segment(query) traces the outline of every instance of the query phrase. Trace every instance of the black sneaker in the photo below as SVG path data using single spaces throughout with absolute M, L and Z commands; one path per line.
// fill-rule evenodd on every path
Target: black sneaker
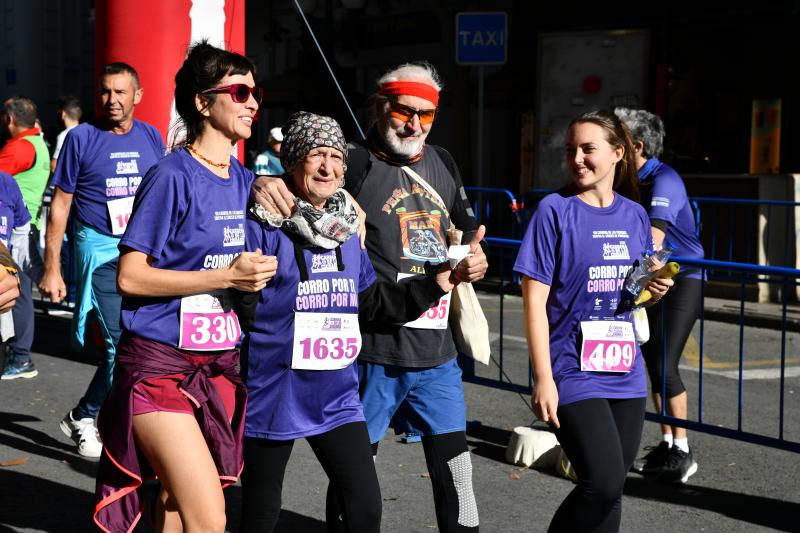
M 690 476 L 697 472 L 698 466 L 694 460 L 691 449 L 686 453 L 675 445 L 670 450 L 666 461 L 657 479 L 660 481 L 670 483 L 686 483 Z
M 658 474 L 665 463 L 670 452 L 670 446 L 666 441 L 662 441 L 656 446 L 649 446 L 644 449 L 650 451 L 642 457 L 635 460 L 630 471 L 644 475 L 651 475 Z

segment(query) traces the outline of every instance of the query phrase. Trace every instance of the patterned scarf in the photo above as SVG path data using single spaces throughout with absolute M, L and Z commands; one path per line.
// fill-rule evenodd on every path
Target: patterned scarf
M 392 153 L 381 137 L 375 126 L 372 126 L 367 133 L 367 145 L 370 152 L 383 161 L 394 166 L 406 166 L 418 162 L 424 155 L 424 145 L 418 154 L 410 157 L 403 156 Z
M 311 245 L 327 249 L 333 249 L 345 242 L 359 230 L 359 221 L 352 197 L 342 189 L 338 189 L 327 201 L 325 206 L 321 211 L 306 201 L 296 197 L 294 214 L 288 218 L 278 215 L 273 215 L 257 203 L 249 210 L 261 220 L 290 233 L 298 235 Z

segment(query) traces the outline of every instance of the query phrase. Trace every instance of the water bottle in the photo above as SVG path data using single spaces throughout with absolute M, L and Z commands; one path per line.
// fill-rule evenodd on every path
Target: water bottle
M 645 252 L 642 258 L 639 262 L 629 273 L 624 284 L 624 290 L 635 299 L 647 285 L 658 270 L 665 265 L 672 254 L 674 250 L 674 245 L 670 241 L 665 241 L 661 249 L 650 253 Z

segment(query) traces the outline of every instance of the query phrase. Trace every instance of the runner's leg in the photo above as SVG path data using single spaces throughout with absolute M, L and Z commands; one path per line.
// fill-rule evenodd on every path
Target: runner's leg
M 573 466 L 578 477 L 578 483 L 559 507 L 550 524 L 549 531 L 615 532 L 619 530 L 621 514 L 621 498 L 627 471 L 634 459 L 640 441 L 646 398 L 625 400 L 587 399 L 559 407 L 557 412 L 561 428 L 556 430 L 556 435 Z
M 329 525 L 328 531 L 339 531 L 341 527 L 349 533 L 378 533 L 380 529 L 382 505 L 381 495 L 373 458 L 373 450 L 370 444 L 366 423 L 362 422 L 345 424 L 325 433 L 311 437 L 307 439 L 319 461 L 329 478 L 329 498 L 335 495 L 339 506 L 328 511 L 337 513 L 326 517 Z M 340 513 L 344 524 L 339 524 Z
M 472 483 L 472 466 L 465 431 L 456 432 L 422 437 L 422 442 L 433 491 L 436 510 L 438 528 L 442 533 L 461 532 L 478 532 L 478 513 Z
M 277 523 L 281 509 L 283 484 L 285 471 L 294 444 L 293 440 L 282 441 L 244 437 L 244 469 L 241 476 L 242 488 L 242 515 L 240 533 L 269 533 L 273 531 Z
M 133 416 L 133 432 L 137 446 L 148 460 L 166 492 L 167 512 L 176 510 L 185 531 L 203 531 L 224 533 L 226 522 L 225 503 L 218 473 L 202 433 L 194 416 L 188 414 L 158 411 Z M 167 515 L 165 525 L 174 526 L 176 522 Z

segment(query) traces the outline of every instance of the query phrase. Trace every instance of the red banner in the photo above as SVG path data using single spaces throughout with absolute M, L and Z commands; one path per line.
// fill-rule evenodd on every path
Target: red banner
M 140 0 L 135 2 L 116 0 L 96 0 L 95 5 L 96 39 L 95 67 L 97 72 L 107 63 L 121 61 L 130 64 L 139 74 L 144 93 L 141 103 L 136 107 L 135 117 L 157 127 L 167 142 L 173 110 L 174 76 L 184 59 L 189 44 L 205 38 L 212 44 L 243 54 L 245 53 L 245 0 Z M 240 146 L 240 159 L 243 151 Z

